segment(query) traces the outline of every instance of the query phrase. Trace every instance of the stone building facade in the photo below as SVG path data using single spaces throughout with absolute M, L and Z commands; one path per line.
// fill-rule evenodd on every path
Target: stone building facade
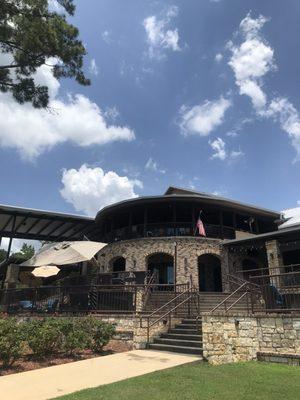
M 172 257 L 176 284 L 184 284 L 191 281 L 195 287 L 199 287 L 199 275 L 198 260 L 203 255 L 210 255 L 215 257 L 220 261 L 222 282 L 224 289 L 226 285 L 226 276 L 229 271 L 227 250 L 223 248 L 221 241 L 217 239 L 213 239 L 196 237 L 176 237 L 170 238 L 144 238 L 127 240 L 109 244 L 98 254 L 98 259 L 101 272 L 109 272 L 113 271 L 113 261 L 121 257 L 125 259 L 125 271 L 147 271 L 149 257 L 156 254 L 166 254 Z

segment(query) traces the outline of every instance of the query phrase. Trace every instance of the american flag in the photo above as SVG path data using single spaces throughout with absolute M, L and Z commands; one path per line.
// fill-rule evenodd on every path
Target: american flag
M 205 230 L 204 225 L 201 219 L 200 214 L 199 215 L 198 220 L 196 226 L 196 227 L 198 230 L 200 236 L 205 236 L 206 238 L 206 234 Z

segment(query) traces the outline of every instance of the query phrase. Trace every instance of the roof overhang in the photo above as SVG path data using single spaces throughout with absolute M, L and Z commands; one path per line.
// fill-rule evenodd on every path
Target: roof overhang
M 223 243 L 224 246 L 245 245 L 260 241 L 264 242 L 269 240 L 282 239 L 286 239 L 291 236 L 295 235 L 300 236 L 300 226 L 298 225 L 299 226 L 287 228 L 272 232 L 257 235 L 241 239 L 237 239 L 225 241 Z
M 109 212 L 123 209 L 129 206 L 153 204 L 153 203 L 175 201 L 173 202 L 189 201 L 201 204 L 206 204 L 219 207 L 223 207 L 229 209 L 233 209 L 233 208 L 242 213 L 247 213 L 255 215 L 260 215 L 264 217 L 274 218 L 274 220 L 280 218 L 281 214 L 278 212 L 262 208 L 252 205 L 242 203 L 228 199 L 216 196 L 203 194 L 182 193 L 180 194 L 167 194 L 160 196 L 151 196 L 139 197 L 119 202 L 105 207 L 97 213 L 96 220 Z
M 19 238 L 23 239 L 52 241 L 75 240 L 80 240 L 85 236 L 92 240 L 98 230 L 94 218 L 83 216 L 45 211 L 32 209 L 15 207 L 4 205 L 0 205 L 0 237 Z

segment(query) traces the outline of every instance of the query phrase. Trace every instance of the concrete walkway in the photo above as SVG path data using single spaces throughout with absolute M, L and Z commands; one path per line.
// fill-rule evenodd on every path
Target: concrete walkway
M 133 351 L 115 354 L 41 369 L 0 377 L 0 398 L 14 400 L 46 400 L 87 388 L 95 387 L 160 370 L 184 364 L 201 360 L 199 356 L 179 354 L 158 351 L 144 350 Z

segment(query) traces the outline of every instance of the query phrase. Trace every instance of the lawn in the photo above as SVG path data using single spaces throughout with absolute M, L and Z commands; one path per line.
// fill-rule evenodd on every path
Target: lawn
M 200 400 L 249 400 L 263 400 L 274 399 L 295 400 L 300 398 L 300 368 L 285 365 L 250 362 L 248 363 L 230 364 L 218 366 L 212 366 L 205 363 L 190 364 L 161 371 L 92 389 L 85 390 L 58 398 L 64 400 L 100 400 L 104 399 L 115 400 L 137 399 L 146 400 L 166 400 L 170 399 L 191 400 L 195 399 Z

